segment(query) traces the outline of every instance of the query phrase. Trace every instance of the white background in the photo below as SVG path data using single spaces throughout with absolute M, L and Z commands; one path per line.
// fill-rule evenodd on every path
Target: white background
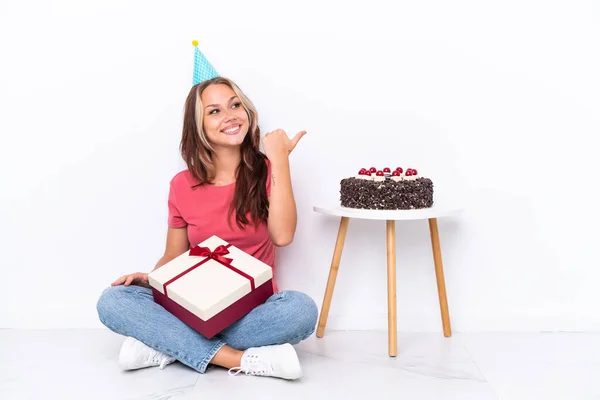
M 111 0 L 95 1 L 0 1 L 0 234 L 2 281 L 0 293 L 0 327 L 25 328 L 101 327 L 94 306 L 99 295 L 110 282 L 124 273 L 151 270 L 164 250 L 169 179 L 185 167 L 178 153 L 183 105 L 192 80 L 193 38 L 221 74 L 233 78 L 256 104 L 263 133 L 281 127 L 291 135 L 304 128 L 308 131 L 291 158 L 299 222 L 295 243 L 279 251 L 277 279 L 282 288 L 306 291 L 321 305 L 339 220 L 312 212 L 313 205 L 338 202 L 339 181 L 365 166 L 413 167 L 434 180 L 437 201 L 460 201 L 466 212 L 439 222 L 453 331 L 508 330 L 600 330 L 598 240 L 600 188 L 595 144 L 600 128 L 600 5 L 591 1 L 401 1 L 325 2 L 197 1 L 161 2 Z M 327 328 L 364 329 L 387 328 L 385 223 L 381 221 L 351 221 Z M 442 331 L 427 221 L 411 221 L 397 224 L 398 328 L 403 331 Z

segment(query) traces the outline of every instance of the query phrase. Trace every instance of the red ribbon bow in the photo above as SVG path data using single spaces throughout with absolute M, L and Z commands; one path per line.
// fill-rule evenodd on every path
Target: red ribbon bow
M 230 265 L 233 259 L 227 258 L 222 256 L 230 253 L 226 246 L 222 245 L 218 245 L 213 252 L 207 247 L 202 247 L 196 246 L 189 251 L 189 256 L 198 256 L 207 257 L 215 260 L 223 264 Z

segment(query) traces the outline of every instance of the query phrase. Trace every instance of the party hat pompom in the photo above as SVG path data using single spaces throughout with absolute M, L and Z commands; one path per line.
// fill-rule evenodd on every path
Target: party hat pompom
M 214 68 L 206 58 L 202 52 L 198 48 L 198 42 L 199 41 L 195 40 L 191 43 L 194 45 L 194 64 L 193 81 L 193 85 L 197 85 L 199 83 L 213 78 L 219 75 Z

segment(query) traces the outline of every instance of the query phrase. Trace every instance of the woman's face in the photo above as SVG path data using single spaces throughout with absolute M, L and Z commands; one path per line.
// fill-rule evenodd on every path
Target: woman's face
M 204 108 L 203 113 L 203 126 L 209 141 L 213 147 L 219 147 L 240 146 L 242 143 L 248 131 L 249 124 L 248 115 L 242 105 L 241 101 L 230 87 L 224 84 L 214 84 L 207 87 L 203 92 L 201 96 L 201 100 Z

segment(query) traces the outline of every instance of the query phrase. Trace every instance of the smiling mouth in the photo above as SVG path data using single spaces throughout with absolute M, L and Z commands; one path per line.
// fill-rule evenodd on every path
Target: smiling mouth
M 223 133 L 227 135 L 234 135 L 240 132 L 241 126 L 242 125 L 236 125 L 231 127 L 230 127 L 221 131 Z

